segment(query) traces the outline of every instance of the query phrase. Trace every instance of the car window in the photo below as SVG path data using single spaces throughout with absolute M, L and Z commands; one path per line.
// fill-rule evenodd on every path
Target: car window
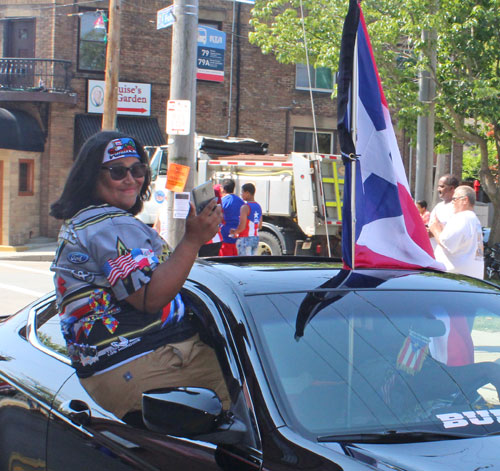
M 41 344 L 53 351 L 63 355 L 68 356 L 66 345 L 66 343 L 62 334 L 59 320 L 58 311 L 55 302 L 53 300 L 36 311 L 35 325 L 37 338 Z
M 261 344 L 262 360 L 284 413 L 292 423 L 317 436 L 324 435 L 394 430 L 402 428 L 452 428 L 476 434 L 499 430 L 500 350 L 500 295 L 455 292 L 449 293 L 426 291 L 344 291 L 293 293 L 252 296 L 250 304 L 255 323 L 256 337 Z
M 248 389 L 247 382 L 241 375 L 242 368 L 238 363 L 238 358 L 231 352 L 235 351 L 229 346 L 232 340 L 232 334 L 227 327 L 223 312 L 227 307 L 221 304 L 220 300 L 207 294 L 188 282 L 181 291 L 186 307 L 194 313 L 201 339 L 215 350 L 228 389 L 231 397 L 231 412 L 245 423 L 247 427 L 247 432 L 244 440 L 245 444 L 255 449 L 260 449 L 261 445 L 259 433 L 256 424 L 255 414 Z

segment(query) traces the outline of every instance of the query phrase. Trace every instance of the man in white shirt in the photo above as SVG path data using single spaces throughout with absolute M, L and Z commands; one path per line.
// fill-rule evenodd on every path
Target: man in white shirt
M 434 236 L 438 245 L 435 250 L 435 259 L 445 264 L 447 272 L 459 273 L 482 279 L 484 274 L 483 246 L 481 224 L 473 210 L 476 199 L 474 190 L 468 186 L 458 186 L 455 190 L 451 202 L 454 212 L 446 225 L 437 220 L 431 222 L 430 229 Z
M 454 176 L 450 174 L 445 174 L 439 179 L 437 188 L 439 196 L 442 201 L 437 204 L 433 209 L 430 215 L 429 222 L 429 228 L 436 220 L 445 225 L 454 213 L 453 206 L 451 200 L 455 190 L 459 184 L 458 179 Z M 429 235 L 431 239 L 431 244 L 434 251 L 435 251 L 438 244 L 429 230 Z
M 445 225 L 450 218 L 454 213 L 451 201 L 455 190 L 459 184 L 458 179 L 454 176 L 450 174 L 446 174 L 441 177 L 438 182 L 438 194 L 442 201 L 435 206 L 431 213 L 430 220 L 430 225 L 436 219 Z

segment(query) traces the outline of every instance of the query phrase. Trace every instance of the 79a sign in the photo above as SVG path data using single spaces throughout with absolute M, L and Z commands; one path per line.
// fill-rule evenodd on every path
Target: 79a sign
M 199 25 L 198 30 L 197 72 L 197 79 L 220 82 L 224 81 L 224 61 L 226 38 L 226 33 L 207 26 Z

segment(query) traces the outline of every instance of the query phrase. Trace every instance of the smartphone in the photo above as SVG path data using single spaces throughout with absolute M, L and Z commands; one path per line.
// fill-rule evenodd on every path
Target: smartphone
M 213 183 L 210 181 L 208 181 L 196 187 L 191 191 L 192 199 L 196 210 L 196 214 L 199 214 L 209 202 L 216 198 L 215 193 L 213 187 Z

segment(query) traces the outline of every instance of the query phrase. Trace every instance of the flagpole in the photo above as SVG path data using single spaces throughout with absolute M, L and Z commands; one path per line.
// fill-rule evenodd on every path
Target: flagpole
M 357 130 L 356 126 L 357 120 L 357 111 L 358 89 L 359 80 L 358 79 L 358 57 L 357 50 L 358 46 L 357 33 L 354 47 L 353 68 L 351 96 L 351 133 L 354 146 L 356 149 Z M 351 155 L 351 250 L 352 264 L 351 268 L 355 270 L 355 255 L 356 233 L 356 172 L 357 154 Z
M 357 129 L 356 125 L 357 121 L 357 112 L 358 90 L 359 81 L 358 76 L 358 38 L 356 33 L 356 38 L 354 47 L 353 68 L 353 72 L 351 86 L 351 134 L 354 147 L 356 149 Z M 351 268 L 355 270 L 355 255 L 356 233 L 356 182 L 357 154 L 356 150 L 353 156 L 351 154 L 351 238 L 352 264 Z M 348 355 L 349 359 L 348 368 L 348 387 L 347 410 L 347 421 L 349 427 L 351 425 L 352 409 L 351 411 L 352 397 L 352 384 L 354 357 L 354 321 L 351 313 L 349 317 L 348 348 Z

